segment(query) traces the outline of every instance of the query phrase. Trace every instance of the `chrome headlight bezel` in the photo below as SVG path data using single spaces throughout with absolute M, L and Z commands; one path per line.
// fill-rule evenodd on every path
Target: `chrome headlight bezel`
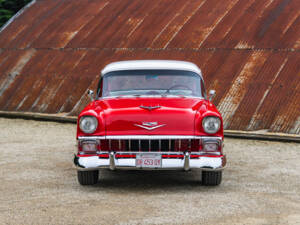
M 202 126 L 204 131 L 209 134 L 213 134 L 217 133 L 220 129 L 221 125 L 221 121 L 219 117 L 213 116 L 209 116 L 205 117 L 202 121 Z M 210 129 L 209 127 L 210 125 Z
M 84 132 L 85 133 L 90 134 L 95 132 L 98 126 L 98 121 L 96 117 L 94 116 L 82 116 L 79 121 L 79 124 L 80 130 Z

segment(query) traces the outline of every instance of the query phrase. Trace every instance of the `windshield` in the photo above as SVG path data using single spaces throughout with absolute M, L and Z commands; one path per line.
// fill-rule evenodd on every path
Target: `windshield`
M 131 70 L 126 71 L 117 71 L 108 73 L 103 76 L 102 97 L 125 96 L 151 96 L 155 95 L 160 96 L 186 96 L 203 97 L 201 94 L 201 77 L 196 73 L 187 71 L 169 70 Z

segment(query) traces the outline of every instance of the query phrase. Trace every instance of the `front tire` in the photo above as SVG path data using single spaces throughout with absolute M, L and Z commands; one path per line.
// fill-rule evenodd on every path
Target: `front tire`
M 97 183 L 98 182 L 99 172 L 98 170 L 94 171 L 77 171 L 78 182 L 82 185 L 93 185 Z
M 203 171 L 202 174 L 202 184 L 208 186 L 215 186 L 220 184 L 222 180 L 222 171 Z

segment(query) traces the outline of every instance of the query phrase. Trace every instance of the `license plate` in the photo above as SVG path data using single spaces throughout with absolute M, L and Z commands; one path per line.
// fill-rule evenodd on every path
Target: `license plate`
M 161 166 L 161 154 L 137 154 L 136 157 L 136 165 L 137 167 L 146 168 L 160 168 Z

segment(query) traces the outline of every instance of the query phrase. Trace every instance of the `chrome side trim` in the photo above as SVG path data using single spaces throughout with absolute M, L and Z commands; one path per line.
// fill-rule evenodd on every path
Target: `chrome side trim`
M 211 140 L 215 140 L 217 139 L 221 141 L 222 139 L 222 137 L 214 136 L 202 136 L 182 135 L 115 135 L 109 136 L 111 135 L 107 136 L 82 136 L 78 137 L 78 140 L 93 140 L 97 139 L 104 140 L 104 139 L 113 140 L 125 139 L 130 140 L 146 140 L 150 139 L 152 140 L 156 140 L 163 139 L 161 140 L 168 139 L 173 139 L 171 140 L 180 139 L 200 139 Z

